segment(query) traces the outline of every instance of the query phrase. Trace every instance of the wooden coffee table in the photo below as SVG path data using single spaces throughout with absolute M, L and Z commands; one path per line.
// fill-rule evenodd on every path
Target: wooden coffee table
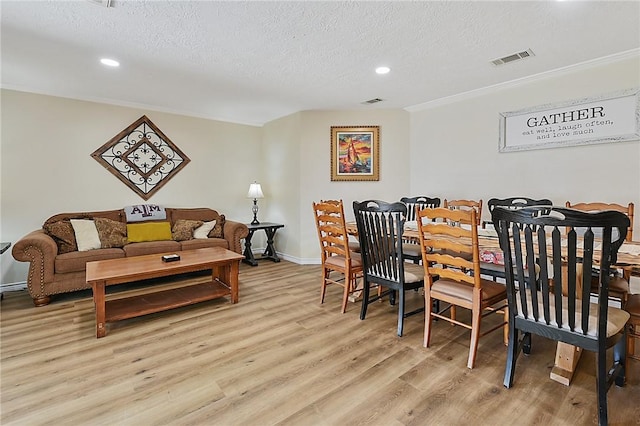
M 238 303 L 238 282 L 239 264 L 244 256 L 220 247 L 214 247 L 177 252 L 182 259 L 172 262 L 163 262 L 162 257 L 165 253 L 89 262 L 86 267 L 86 282 L 92 286 L 96 315 L 96 337 L 100 338 L 106 336 L 106 323 L 144 315 L 197 303 L 229 295 L 232 304 Z M 212 270 L 212 281 L 199 284 L 189 284 L 182 287 L 112 300 L 106 300 L 105 293 L 106 286 L 115 285 L 148 279 L 164 277 L 203 270 Z

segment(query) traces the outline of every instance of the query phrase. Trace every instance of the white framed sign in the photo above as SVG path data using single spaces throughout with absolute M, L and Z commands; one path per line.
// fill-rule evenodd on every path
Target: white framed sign
M 500 113 L 500 129 L 499 152 L 508 152 L 569 146 L 640 140 L 640 89 L 636 88 L 612 94 L 539 106 L 511 112 Z

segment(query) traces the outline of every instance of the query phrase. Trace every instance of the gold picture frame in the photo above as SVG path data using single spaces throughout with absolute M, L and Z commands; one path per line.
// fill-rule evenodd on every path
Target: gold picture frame
M 331 126 L 331 181 L 379 181 L 379 126 Z

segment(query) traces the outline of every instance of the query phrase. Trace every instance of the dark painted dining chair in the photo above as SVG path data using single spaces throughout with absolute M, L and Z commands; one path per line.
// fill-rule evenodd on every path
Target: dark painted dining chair
M 492 198 L 487 202 L 487 207 L 491 215 L 496 207 L 504 208 L 512 210 L 533 206 L 552 206 L 553 202 L 548 199 L 533 199 L 525 197 L 513 197 L 502 199 Z M 493 277 L 494 281 L 498 278 L 505 279 L 505 274 L 503 265 L 498 265 L 490 263 L 481 262 L 481 273 Z M 483 226 L 485 225 L 483 221 Z
M 424 270 L 422 266 L 404 261 L 402 244 L 405 218 L 407 214 L 407 206 L 401 202 L 389 203 L 377 200 L 368 200 L 361 202 L 354 201 L 353 206 L 359 239 L 364 270 L 364 284 L 362 304 L 360 319 L 365 320 L 368 306 L 386 295 L 390 295 L 390 302 L 394 305 L 396 292 L 398 296 L 398 318 L 397 335 L 401 337 L 403 333 L 404 318 L 424 311 L 424 306 L 408 313 L 405 312 L 405 291 L 418 289 L 424 286 Z M 370 298 L 370 289 L 373 284 L 386 288 L 385 292 L 379 292 L 377 296 Z
M 503 386 L 509 388 L 513 385 L 516 362 L 520 352 L 530 353 L 532 334 L 583 348 L 596 353 L 596 382 L 599 425 L 607 425 L 607 392 L 613 382 L 620 386 L 624 385 L 625 369 L 626 324 L 630 314 L 608 304 L 609 273 L 630 223 L 629 218 L 622 213 L 613 211 L 591 213 L 558 207 L 537 206 L 515 210 L 495 209 L 492 216 L 504 255 L 509 319 L 508 352 Z M 591 274 L 581 271 L 591 271 L 597 260 L 600 270 L 597 303 L 590 302 Z M 537 279 L 526 272 L 536 268 L 537 258 L 546 258 L 551 262 L 539 262 L 539 273 Z M 613 347 L 613 366 L 608 370 L 606 350 Z M 600 241 L 594 237 L 599 234 L 603 237 Z
M 403 197 L 399 200 L 407 206 L 407 216 L 406 221 L 416 221 L 416 209 L 431 208 L 440 207 L 441 203 L 440 198 L 435 198 L 424 196 L 419 196 L 415 197 Z M 416 240 L 406 239 L 403 242 L 403 255 L 406 260 L 409 260 L 416 264 L 419 264 L 422 258 L 420 246 Z

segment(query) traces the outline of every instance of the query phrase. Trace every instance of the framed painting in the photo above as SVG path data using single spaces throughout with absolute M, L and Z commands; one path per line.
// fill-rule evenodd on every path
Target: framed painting
M 379 126 L 356 126 L 352 127 L 342 126 L 331 126 L 331 181 L 379 181 Z

